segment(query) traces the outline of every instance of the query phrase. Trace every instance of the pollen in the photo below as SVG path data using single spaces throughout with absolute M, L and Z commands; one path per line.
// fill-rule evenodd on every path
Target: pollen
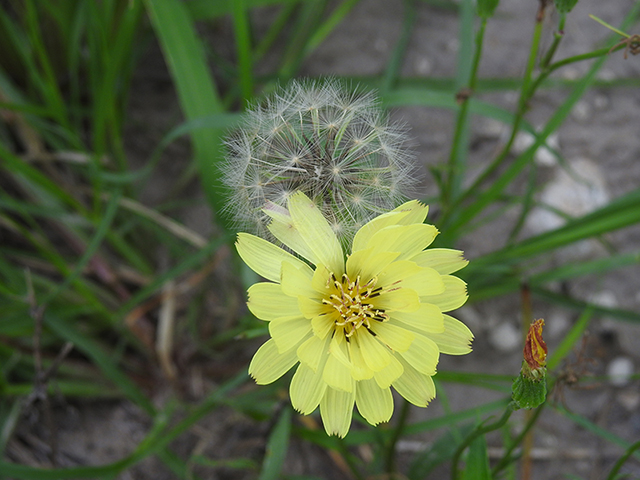
M 359 275 L 353 282 L 345 273 L 339 281 L 332 272 L 326 286 L 330 292 L 328 297 L 323 299 L 322 303 L 332 306 L 335 310 L 335 326 L 342 329 L 347 340 L 352 336 L 363 326 L 372 335 L 371 326 L 372 321 L 384 322 L 390 319 L 383 309 L 378 309 L 371 303 L 371 299 L 379 296 L 382 291 L 382 287 L 375 287 L 378 278 L 374 277 L 363 284 Z

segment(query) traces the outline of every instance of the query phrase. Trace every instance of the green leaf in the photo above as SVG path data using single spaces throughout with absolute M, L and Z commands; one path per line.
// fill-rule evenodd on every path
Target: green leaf
M 263 467 L 258 480 L 277 480 L 281 478 L 281 472 L 288 448 L 289 438 L 291 426 L 291 409 L 285 406 L 282 411 L 279 419 L 273 431 L 270 436 L 267 444 Z
M 487 451 L 486 439 L 484 435 L 481 435 L 472 442 L 469 448 L 465 469 L 462 475 L 462 480 L 491 480 L 492 476 L 489 466 L 489 461 Z
M 467 437 L 475 427 L 473 423 L 461 426 L 457 431 L 448 430 L 435 441 L 427 446 L 424 451 L 417 453 L 410 467 L 408 475 L 409 479 L 414 480 L 422 480 L 428 478 L 429 474 L 437 467 L 443 463 L 450 461 L 459 445 L 460 440 L 460 436 Z
M 92 359 L 95 365 L 99 367 L 103 374 L 116 385 L 132 401 L 149 414 L 155 414 L 155 408 L 151 402 L 147 397 L 133 382 L 123 371 L 107 352 L 95 341 L 88 336 L 84 335 L 70 322 L 51 313 L 51 311 L 47 311 L 44 316 L 44 324 L 65 340 L 73 343 L 75 347 L 85 355 Z
M 577 4 L 578 0 L 554 0 L 555 6 L 558 12 L 562 14 L 570 12 L 575 6 Z
M 499 0 L 477 0 L 477 10 L 478 16 L 484 19 L 487 19 L 493 16 L 495 10 L 498 5 Z
M 144 0 L 154 29 L 162 47 L 166 61 L 176 86 L 183 111 L 188 120 L 192 120 L 223 112 L 223 107 L 207 65 L 203 46 L 197 35 L 185 3 L 178 0 Z M 217 129 L 206 130 L 194 130 L 191 134 L 194 146 L 195 157 L 201 176 L 203 187 L 216 215 L 222 211 L 225 201 L 221 193 L 223 190 L 220 173 L 216 166 L 220 159 L 221 139 L 222 131 Z M 223 226 L 220 220 L 218 225 Z

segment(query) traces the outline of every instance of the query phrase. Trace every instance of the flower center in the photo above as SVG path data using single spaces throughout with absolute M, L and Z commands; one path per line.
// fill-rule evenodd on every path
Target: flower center
M 335 325 L 343 328 L 344 333 L 348 340 L 360 327 L 364 326 L 370 333 L 375 334 L 370 330 L 371 320 L 383 322 L 390 318 L 382 309 L 377 309 L 370 303 L 371 299 L 380 295 L 383 287 L 375 287 L 377 280 L 376 276 L 364 284 L 360 283 L 360 275 L 352 282 L 345 273 L 339 281 L 332 272 L 327 285 L 334 292 L 322 301 L 324 304 L 331 305 L 337 312 Z

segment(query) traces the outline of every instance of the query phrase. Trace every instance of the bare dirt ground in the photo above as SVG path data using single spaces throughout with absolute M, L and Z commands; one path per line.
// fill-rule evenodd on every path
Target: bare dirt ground
M 554 162 L 541 157 L 541 196 L 576 214 L 638 187 L 640 183 L 640 90 L 620 86 L 590 89 L 554 138 L 560 154 L 583 177 L 577 181 Z M 590 374 L 604 377 L 593 389 L 565 388 L 559 395 L 570 410 L 581 414 L 627 441 L 640 439 L 640 383 L 636 381 L 613 384 L 604 376 L 613 369 L 630 365 L 635 372 L 640 365 L 640 327 L 605 318 L 594 319 L 584 352 L 593 362 L 577 358 L 566 370 L 567 374 Z M 115 461 L 132 451 L 150 427 L 149 419 L 126 401 L 80 403 L 56 399 L 56 418 L 61 464 L 67 466 L 100 464 Z M 403 15 L 400 4 L 386 0 L 363 0 L 340 26 L 303 65 L 304 75 L 381 75 L 399 34 Z M 567 478 L 568 473 L 589 480 L 602 479 L 622 451 L 549 409 L 542 416 L 535 437 L 533 478 L 550 480 Z M 459 315 L 475 333 L 474 353 L 462 358 L 443 357 L 439 369 L 515 374 L 520 368 L 519 318 L 520 304 L 519 294 L 464 307 Z M 131 99 L 127 147 L 132 160 L 146 158 L 169 128 L 181 121 L 181 112 L 158 48 L 152 44 L 135 77 Z M 489 22 L 480 76 L 518 78 L 524 70 L 538 2 L 502 1 L 495 17 Z M 456 13 L 419 3 L 415 28 L 402 72 L 405 77 L 452 77 L 455 72 L 458 27 Z M 243 456 L 261 458 L 269 425 L 256 424 L 227 408 L 219 409 L 173 447 L 180 456 L 202 451 L 212 458 Z M 633 5 L 635 0 L 582 0 L 568 17 L 564 40 L 556 58 L 592 51 L 609 32 L 587 16 L 591 13 L 616 26 Z M 430 167 L 447 160 L 453 128 L 453 115 L 449 111 L 414 107 L 394 110 L 392 116 L 410 125 L 419 161 Z M 558 285 L 576 296 L 637 311 L 640 307 L 640 269 L 632 266 L 600 278 Z M 348 478 L 325 453 L 298 440 L 292 443 L 288 458 L 287 473 L 315 475 L 327 479 Z M 36 418 L 25 418 L 7 449 L 13 461 L 46 465 L 45 427 Z M 189 159 L 188 142 L 177 142 L 166 153 L 160 170 L 143 194 L 143 201 L 152 205 L 162 200 Z M 487 164 L 504 141 L 507 127 L 478 117 L 473 122 L 471 162 L 472 173 Z M 518 215 L 511 211 L 498 222 L 466 238 L 461 246 L 470 259 L 498 247 Z M 534 299 L 534 316 L 546 318 L 548 343 L 551 351 L 577 317 L 576 313 Z M 502 396 L 485 390 L 449 384 L 442 387 L 452 410 L 465 409 Z M 528 120 L 538 127 L 569 93 L 559 88 L 541 91 L 532 102 Z M 608 80 L 640 76 L 640 57 L 623 58 L 621 52 L 610 57 L 599 77 Z M 187 390 L 194 396 L 215 387 L 219 377 L 199 374 L 219 359 L 201 359 L 199 365 L 188 364 L 185 375 L 196 378 Z M 172 479 L 170 470 L 156 459 L 148 459 L 120 477 L 124 479 Z M 186 225 L 206 235 L 212 233 L 205 206 L 178 212 Z M 631 228 L 607 238 L 620 252 L 635 251 L 640 243 L 640 229 Z M 435 437 L 409 437 L 398 446 L 408 462 L 413 452 L 424 449 Z M 436 399 L 428 409 L 413 409 L 411 421 L 432 418 L 444 412 L 442 401 Z M 485 94 L 482 98 L 513 110 L 517 98 L 514 92 Z M 171 389 L 157 372 L 151 372 L 158 405 L 171 396 Z M 253 478 L 230 470 L 206 470 L 202 478 L 221 479 Z M 597 244 L 588 243 L 566 254 L 589 259 L 601 253 Z M 559 71 L 556 76 L 571 80 L 587 70 L 586 62 Z M 526 234 L 539 233 L 550 219 L 542 217 L 528 224 Z M 232 42 L 229 28 L 218 24 L 214 34 L 225 41 Z M 631 460 L 626 467 L 631 478 L 640 478 L 640 463 Z M 221 308 L 213 300 L 211 321 L 215 332 Z M 547 21 L 545 44 L 550 43 L 555 22 L 553 15 Z M 251 350 L 238 352 L 237 369 L 250 359 Z M 435 184 L 425 176 L 424 195 L 429 195 Z M 444 478 L 445 468 L 434 472 L 430 478 Z M 522 424 L 525 417 L 517 415 L 514 428 Z

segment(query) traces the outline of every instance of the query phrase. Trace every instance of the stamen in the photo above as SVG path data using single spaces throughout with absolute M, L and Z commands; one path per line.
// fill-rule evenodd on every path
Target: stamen
M 373 277 L 363 284 L 360 275 L 356 276 L 355 281 L 351 281 L 347 274 L 342 275 L 339 282 L 332 271 L 326 285 L 329 289 L 333 284 L 333 291 L 328 298 L 323 299 L 322 303 L 334 307 L 334 323 L 336 327 L 341 327 L 347 342 L 362 326 L 375 337 L 375 332 L 371 331 L 371 321 L 385 322 L 389 320 L 389 316 L 383 310 L 374 308 L 374 306 L 366 301 L 389 290 L 374 286 L 377 282 L 377 277 Z

